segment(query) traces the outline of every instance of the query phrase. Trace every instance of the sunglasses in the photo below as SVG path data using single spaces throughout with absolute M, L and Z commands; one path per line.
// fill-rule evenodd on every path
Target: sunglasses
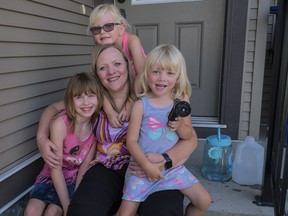
M 105 32 L 110 32 L 114 30 L 114 26 L 116 25 L 120 25 L 120 23 L 108 23 L 102 26 L 103 27 L 97 26 L 90 28 L 91 33 L 94 35 L 96 35 L 100 34 L 102 28 Z

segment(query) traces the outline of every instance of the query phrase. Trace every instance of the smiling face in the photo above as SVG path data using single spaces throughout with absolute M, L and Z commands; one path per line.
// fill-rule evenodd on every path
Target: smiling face
M 114 29 L 112 31 L 108 32 L 107 32 L 102 28 L 100 33 L 96 35 L 93 35 L 95 40 L 96 44 L 101 45 L 107 44 L 111 44 L 115 43 L 121 46 L 122 44 L 122 36 L 125 30 L 125 26 L 122 24 L 118 25 L 114 25 Z M 99 21 L 95 23 L 95 24 L 93 27 L 99 26 L 97 27 L 102 27 L 106 24 L 111 23 L 119 23 L 121 22 L 117 21 L 111 13 L 112 12 L 106 12 Z
M 170 97 L 177 82 L 178 77 L 177 73 L 173 70 L 171 69 L 167 69 L 159 67 L 156 65 L 151 65 L 151 67 L 149 71 L 148 72 L 148 79 L 149 87 L 154 95 L 157 96 L 164 96 Z
M 98 102 L 97 97 L 97 95 L 93 93 L 87 93 L 89 94 L 81 93 L 83 94 L 79 95 L 73 97 L 73 101 L 76 113 L 77 116 L 85 118 L 89 118 L 93 115 L 96 110 Z
M 125 91 L 129 88 L 128 79 L 128 73 L 126 61 L 124 59 L 122 54 L 119 50 L 114 47 L 109 47 L 101 52 L 98 57 L 96 66 L 97 68 L 97 77 L 98 75 L 100 81 L 110 94 L 117 93 L 122 92 L 120 91 Z

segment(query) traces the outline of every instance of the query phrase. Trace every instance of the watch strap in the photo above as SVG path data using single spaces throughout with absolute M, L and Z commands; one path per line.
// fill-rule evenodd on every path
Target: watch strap
M 164 158 L 166 162 L 165 165 L 165 170 L 170 169 L 172 166 L 172 161 L 168 154 L 167 153 L 163 153 L 162 155 Z
M 167 161 L 171 161 L 171 159 L 168 155 L 167 153 L 162 153 L 162 155 L 167 163 Z

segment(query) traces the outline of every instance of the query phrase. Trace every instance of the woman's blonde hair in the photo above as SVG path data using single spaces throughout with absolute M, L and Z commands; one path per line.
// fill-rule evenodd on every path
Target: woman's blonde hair
M 76 117 L 76 112 L 74 104 L 73 99 L 75 96 L 79 96 L 83 94 L 95 94 L 97 97 L 97 105 L 96 110 L 92 116 L 90 122 L 93 124 L 103 104 L 103 95 L 102 95 L 95 79 L 95 76 L 91 73 L 83 73 L 85 72 L 76 74 L 70 78 L 65 94 L 64 99 L 65 104 L 66 108 L 66 112 L 71 126 L 71 130 L 74 131 L 75 127 Z
M 97 73 L 97 64 L 99 56 L 103 51 L 109 48 L 113 48 L 119 51 L 123 57 L 127 67 L 128 76 L 129 94 L 126 100 L 131 100 L 135 101 L 137 98 L 134 89 L 134 82 L 132 70 L 130 61 L 126 54 L 121 47 L 115 44 L 107 44 L 98 46 L 93 50 L 92 55 L 92 71 L 95 76 L 96 80 L 101 91 L 106 97 L 107 98 L 114 109 L 119 111 L 116 106 L 113 100 L 113 99 L 107 90 L 103 85 L 100 80 Z
M 103 17 L 106 13 L 109 13 L 115 20 L 115 22 L 118 22 L 125 25 L 126 32 L 127 31 L 131 31 L 131 27 L 127 20 L 122 16 L 120 11 L 117 7 L 112 4 L 102 4 L 100 5 L 99 5 L 95 8 L 94 8 L 89 17 L 89 30 L 92 26 L 93 28 L 97 22 L 98 23 Z
M 148 54 L 144 64 L 144 70 L 140 77 L 140 82 L 143 88 L 143 92 L 139 95 L 140 97 L 148 94 L 152 91 L 149 86 L 148 74 L 152 69 L 152 67 L 156 67 L 168 70 L 175 71 L 177 76 L 178 76 L 177 81 L 173 90 L 173 98 L 183 98 L 186 94 L 189 98 L 192 92 L 191 85 L 187 76 L 186 63 L 184 58 L 180 51 L 173 45 L 169 44 L 163 44 L 156 47 Z

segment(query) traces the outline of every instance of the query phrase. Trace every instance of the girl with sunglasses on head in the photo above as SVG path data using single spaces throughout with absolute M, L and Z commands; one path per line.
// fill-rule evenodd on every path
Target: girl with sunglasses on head
M 53 152 L 62 160 L 60 166 L 52 167 L 45 163 L 44 167 L 37 177 L 33 190 L 31 192 L 29 201 L 25 211 L 25 216 L 46 215 L 51 215 L 58 216 L 66 215 L 69 204 L 75 189 L 79 184 L 90 163 L 94 157 L 96 149 L 95 138 L 93 132 L 93 124 L 103 104 L 103 98 L 95 79 L 94 75 L 86 73 L 79 73 L 70 78 L 64 98 L 64 102 L 66 109 L 59 114 L 52 122 L 50 126 L 50 140 L 59 148 Z
M 101 4 L 94 9 L 91 13 L 89 19 L 89 25 L 90 31 L 93 35 L 96 46 L 95 48 L 97 49 L 97 45 L 112 44 L 116 44 L 121 47 L 122 47 L 132 64 L 132 68 L 133 76 L 135 80 L 134 87 L 136 92 L 140 92 L 139 75 L 142 72 L 145 58 L 146 56 L 142 47 L 140 40 L 136 35 L 129 32 L 128 31 L 131 27 L 125 18 L 121 14 L 118 8 L 111 4 Z M 131 109 L 133 101 L 129 99 L 119 114 L 113 109 L 111 105 L 105 97 L 104 99 L 104 109 L 108 116 L 109 121 L 113 127 L 123 127 L 123 122 L 129 119 Z

